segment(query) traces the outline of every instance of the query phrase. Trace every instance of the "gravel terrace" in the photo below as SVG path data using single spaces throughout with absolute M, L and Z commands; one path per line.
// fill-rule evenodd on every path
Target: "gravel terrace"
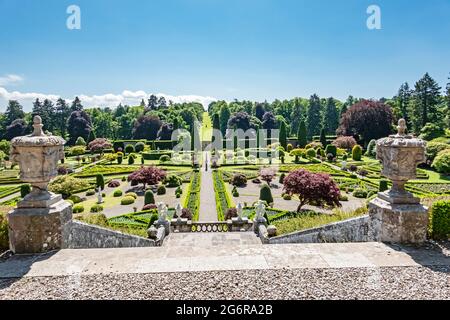
M 273 299 L 450 299 L 450 266 L 441 267 L 396 267 L 329 269 L 289 269 L 175 273 L 135 274 L 46 277 L 27 277 L 19 279 L 0 279 L 0 299 L 177 299 L 252 299 L 256 300 Z

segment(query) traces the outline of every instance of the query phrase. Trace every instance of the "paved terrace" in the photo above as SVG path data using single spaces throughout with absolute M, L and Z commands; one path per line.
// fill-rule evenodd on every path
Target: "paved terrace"
M 254 300 L 275 299 L 450 299 L 450 256 L 447 248 L 418 248 L 390 246 L 379 243 L 316 244 L 264 245 L 254 242 L 255 236 L 250 233 L 240 234 L 222 234 L 197 234 L 188 236 L 183 234 L 171 234 L 165 247 L 153 248 L 65 250 L 40 256 L 14 256 L 4 262 L 0 262 L 0 300 L 5 299 L 173 299 L 180 301 L 187 299 L 250 299 Z
M 450 254 L 434 249 L 419 249 L 411 247 L 390 246 L 382 243 L 299 244 L 267 245 L 253 244 L 248 233 L 226 234 L 230 241 L 225 241 L 224 234 L 201 234 L 202 240 L 197 240 L 196 245 L 184 235 L 170 235 L 176 237 L 169 239 L 172 245 L 152 248 L 91 249 L 81 250 L 64 250 L 37 256 L 18 255 L 0 263 L 0 278 L 61 276 L 107 274 L 134 274 L 239 270 L 295 269 L 364 268 L 392 267 L 445 266 L 450 266 Z

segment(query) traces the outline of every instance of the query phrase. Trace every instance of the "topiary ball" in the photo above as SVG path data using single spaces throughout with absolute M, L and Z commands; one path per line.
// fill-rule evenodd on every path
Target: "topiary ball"
M 121 199 L 121 205 L 129 205 L 134 203 L 135 202 L 135 198 L 131 196 L 125 196 L 125 197 Z

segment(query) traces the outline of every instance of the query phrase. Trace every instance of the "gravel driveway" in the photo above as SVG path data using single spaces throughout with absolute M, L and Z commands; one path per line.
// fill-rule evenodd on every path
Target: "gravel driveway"
M 343 299 L 450 299 L 450 266 L 433 268 L 421 267 L 352 268 L 342 269 L 305 269 L 257 270 L 214 272 L 103 275 L 58 277 L 36 277 L 16 279 L 0 279 L 0 299 L 178 299 Z

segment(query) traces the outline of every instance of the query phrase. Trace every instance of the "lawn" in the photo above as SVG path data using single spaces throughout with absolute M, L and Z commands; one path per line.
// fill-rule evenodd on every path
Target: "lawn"
M 212 135 L 213 131 L 212 122 L 208 112 L 204 112 L 203 115 L 202 125 L 201 132 L 202 141 L 212 141 Z
M 363 208 L 362 209 L 349 212 L 345 212 L 340 210 L 335 210 L 334 214 L 330 215 L 322 214 L 318 214 L 311 212 L 304 213 L 292 218 L 285 219 L 272 222 L 277 228 L 277 234 L 279 235 L 286 234 L 297 231 L 305 230 L 313 228 L 322 226 L 327 224 L 344 220 L 356 217 L 363 215 L 367 212 L 367 209 Z

